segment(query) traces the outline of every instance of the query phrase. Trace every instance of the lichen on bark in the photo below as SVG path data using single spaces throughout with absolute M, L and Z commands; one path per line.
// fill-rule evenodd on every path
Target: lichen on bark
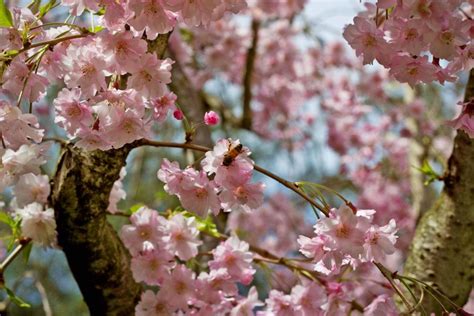
M 119 177 L 120 169 L 124 164 L 131 147 L 127 146 L 118 150 L 85 152 L 69 144 L 64 149 L 54 180 L 51 202 L 54 207 L 58 233 L 58 243 L 66 255 L 69 265 L 92 315 L 133 315 L 135 306 L 139 299 L 141 288 L 134 280 L 130 268 L 130 256 L 117 234 L 106 218 L 106 211 L 108 204 L 108 200 L 113 184 Z
M 474 281 L 474 179 L 474 141 L 464 132 L 460 130 L 455 138 L 453 151 L 449 159 L 447 171 L 444 180 L 445 184 L 442 193 L 432 208 L 424 214 L 417 227 L 414 239 L 411 246 L 404 270 L 404 274 L 429 283 L 444 294 L 457 305 L 462 307 L 467 301 Z M 429 293 L 425 293 L 422 305 L 427 312 L 434 312 L 437 316 L 443 311 L 443 307 Z M 474 70 L 471 70 L 465 94 L 466 101 L 474 96 Z M 455 307 L 442 297 L 437 297 L 448 311 L 455 311 Z

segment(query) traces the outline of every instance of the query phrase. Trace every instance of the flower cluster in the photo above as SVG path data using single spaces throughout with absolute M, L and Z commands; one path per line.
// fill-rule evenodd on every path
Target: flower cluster
M 394 1 L 378 1 L 376 5 L 366 4 L 367 10 L 354 18 L 354 23 L 345 28 L 344 37 L 355 50 L 358 56 L 362 56 L 365 64 L 371 63 L 375 60 L 390 70 L 391 74 L 400 82 L 406 82 L 413 86 L 420 82 L 428 83 L 434 81 L 444 82 L 454 80 L 457 73 L 463 70 L 470 70 L 474 65 L 474 47 L 472 41 L 472 19 L 467 18 L 462 12 L 461 6 L 466 5 L 465 1 L 460 0 L 452 1 L 427 1 L 423 0 L 403 1 Z M 442 66 L 441 60 L 445 60 L 446 67 Z M 383 11 L 387 9 L 387 15 Z
M 78 40 L 65 45 L 57 45 L 52 52 L 61 63 L 62 69 L 57 70 L 58 78 L 63 78 L 67 87 L 60 92 L 54 102 L 56 113 L 56 123 L 65 129 L 71 137 L 77 137 L 81 140 L 76 144 L 88 150 L 99 149 L 104 150 L 121 147 L 125 144 L 150 135 L 150 129 L 154 119 L 159 122 L 164 120 L 168 111 L 173 109 L 176 97 L 167 91 L 166 84 L 171 82 L 171 66 L 173 62 L 169 59 L 161 60 L 154 54 L 146 52 L 147 42 L 126 32 L 114 34 L 103 32 L 98 37 Z M 129 74 L 127 85 L 120 90 L 106 85 L 106 80 L 112 80 L 118 88 L 121 75 Z
M 176 260 L 187 261 L 193 259 L 198 255 L 198 248 L 201 244 L 195 217 L 185 217 L 179 213 L 167 218 L 163 217 L 156 211 L 148 208 L 142 207 L 130 217 L 131 224 L 122 227 L 120 235 L 125 245 L 132 255 L 132 267 L 133 276 L 137 282 L 143 282 L 148 285 L 160 285 L 160 290 L 156 295 L 151 291 L 144 292 L 140 302 L 136 308 L 137 315 L 157 315 L 170 314 L 178 310 L 186 312 L 206 311 L 212 314 L 244 308 L 243 301 L 238 301 L 237 282 L 248 285 L 253 279 L 256 270 L 252 268 L 253 255 L 249 250 L 249 245 L 235 237 L 231 237 L 224 241 L 212 251 L 213 260 L 209 261 L 209 272 L 202 272 L 198 275 Z M 254 305 L 247 301 L 248 308 L 252 309 Z
M 304 236 L 299 237 L 300 250 L 305 256 L 313 259 L 315 263 L 315 270 L 321 273 L 330 275 L 339 273 L 341 268 L 346 265 L 350 265 L 355 268 L 362 262 L 378 261 L 383 260 L 386 255 L 394 253 L 395 249 L 394 245 L 397 239 L 396 232 L 397 231 L 395 221 L 391 220 L 387 225 L 380 227 L 372 223 L 374 210 L 359 210 L 355 213 L 350 207 L 344 205 L 337 209 L 332 209 L 328 217 L 318 221 L 314 227 L 316 236 L 312 238 Z
M 203 170 L 199 170 L 189 167 L 182 170 L 177 162 L 170 162 L 165 158 L 158 173 L 158 178 L 165 183 L 165 191 L 179 197 L 182 207 L 204 218 L 210 211 L 216 216 L 222 208 L 225 212 L 238 211 L 249 212 L 259 207 L 263 201 L 263 183 L 250 183 L 253 170 L 253 161 L 249 159 L 250 152 L 247 147 L 242 146 L 238 140 L 223 139 L 218 141 L 213 150 L 206 153 L 206 157 L 201 162 Z M 208 176 L 215 176 L 212 180 Z
M 220 19 L 226 11 L 236 13 L 246 8 L 247 4 L 245 0 L 198 0 L 194 1 L 182 0 L 159 0 L 101 1 L 91 0 L 87 1 L 81 0 L 62 0 L 63 4 L 69 6 L 71 14 L 78 16 L 82 14 L 85 9 L 96 13 L 102 8 L 106 10 L 100 23 L 108 29 L 114 31 L 123 30 L 127 24 L 131 27 L 134 33 L 140 36 L 145 33 L 148 39 L 154 39 L 159 34 L 167 33 L 173 29 L 178 21 L 182 20 L 190 26 L 209 25 L 210 22 Z
M 56 225 L 52 209 L 44 207 L 47 203 L 50 192 L 50 183 L 47 175 L 41 175 L 41 166 L 47 162 L 46 154 L 49 144 L 37 144 L 43 140 L 44 130 L 39 128 L 37 117 L 31 114 L 25 114 L 17 107 L 4 100 L 0 100 L 0 136 L 1 140 L 0 153 L 0 193 L 10 186 L 13 198 L 10 202 L 10 207 L 13 211 L 11 215 L 16 218 L 21 220 L 22 235 L 30 238 L 41 246 L 56 246 Z

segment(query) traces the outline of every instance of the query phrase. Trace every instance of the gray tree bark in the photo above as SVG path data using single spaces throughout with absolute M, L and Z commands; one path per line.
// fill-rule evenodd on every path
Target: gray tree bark
M 59 162 L 53 186 L 51 201 L 54 208 L 58 234 L 58 242 L 65 254 L 69 265 L 92 315 L 133 315 L 135 306 L 138 302 L 140 296 L 141 288 L 134 280 L 130 268 L 130 256 L 114 229 L 107 221 L 106 214 L 109 197 L 113 184 L 119 177 L 119 173 L 131 148 L 127 146 L 117 150 L 86 152 L 67 144 Z
M 461 307 L 467 302 L 474 280 L 474 141 L 464 132 L 459 130 L 455 139 L 453 151 L 448 162 L 448 168 L 444 180 L 445 184 L 442 193 L 432 208 L 425 213 L 417 227 L 404 270 L 404 274 L 429 283 L 446 295 L 454 302 Z M 439 315 L 444 309 L 430 294 L 426 293 L 422 305 L 427 312 L 433 312 Z M 465 94 L 465 102 L 474 97 L 474 70 L 471 70 Z M 455 307 L 445 299 L 438 297 L 449 311 L 455 311 Z

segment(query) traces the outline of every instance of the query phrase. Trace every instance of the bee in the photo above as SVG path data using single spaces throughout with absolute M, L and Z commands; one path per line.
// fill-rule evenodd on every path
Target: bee
M 228 151 L 225 154 L 223 160 L 223 165 L 226 166 L 230 166 L 231 164 L 238 155 L 242 152 L 243 146 L 242 144 L 238 144 L 234 146 L 230 143 L 228 147 Z

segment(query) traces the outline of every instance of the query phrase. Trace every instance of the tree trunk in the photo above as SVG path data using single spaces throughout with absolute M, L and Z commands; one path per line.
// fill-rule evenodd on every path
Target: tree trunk
M 109 197 L 113 184 L 119 177 L 119 173 L 132 146 L 126 146 L 118 150 L 85 152 L 71 145 L 67 145 L 64 149 L 53 184 L 52 202 L 57 223 L 58 241 L 67 258 L 69 265 L 92 315 L 134 315 L 134 309 L 140 297 L 141 287 L 135 283 L 130 268 L 130 256 L 112 226 L 107 222 L 106 213 Z
M 453 151 L 449 159 L 444 188 L 440 196 L 431 209 L 424 214 L 418 225 L 410 250 L 404 271 L 404 274 L 429 283 L 446 295 L 456 304 L 462 307 L 467 302 L 474 280 L 474 141 L 464 132 L 459 130 L 455 139 Z M 442 306 L 428 293 L 424 294 L 423 306 L 426 311 L 438 315 L 443 311 Z M 465 101 L 474 97 L 474 70 L 471 70 L 469 79 L 465 94 Z M 455 307 L 445 299 L 438 297 L 446 308 L 450 311 L 455 311 Z

